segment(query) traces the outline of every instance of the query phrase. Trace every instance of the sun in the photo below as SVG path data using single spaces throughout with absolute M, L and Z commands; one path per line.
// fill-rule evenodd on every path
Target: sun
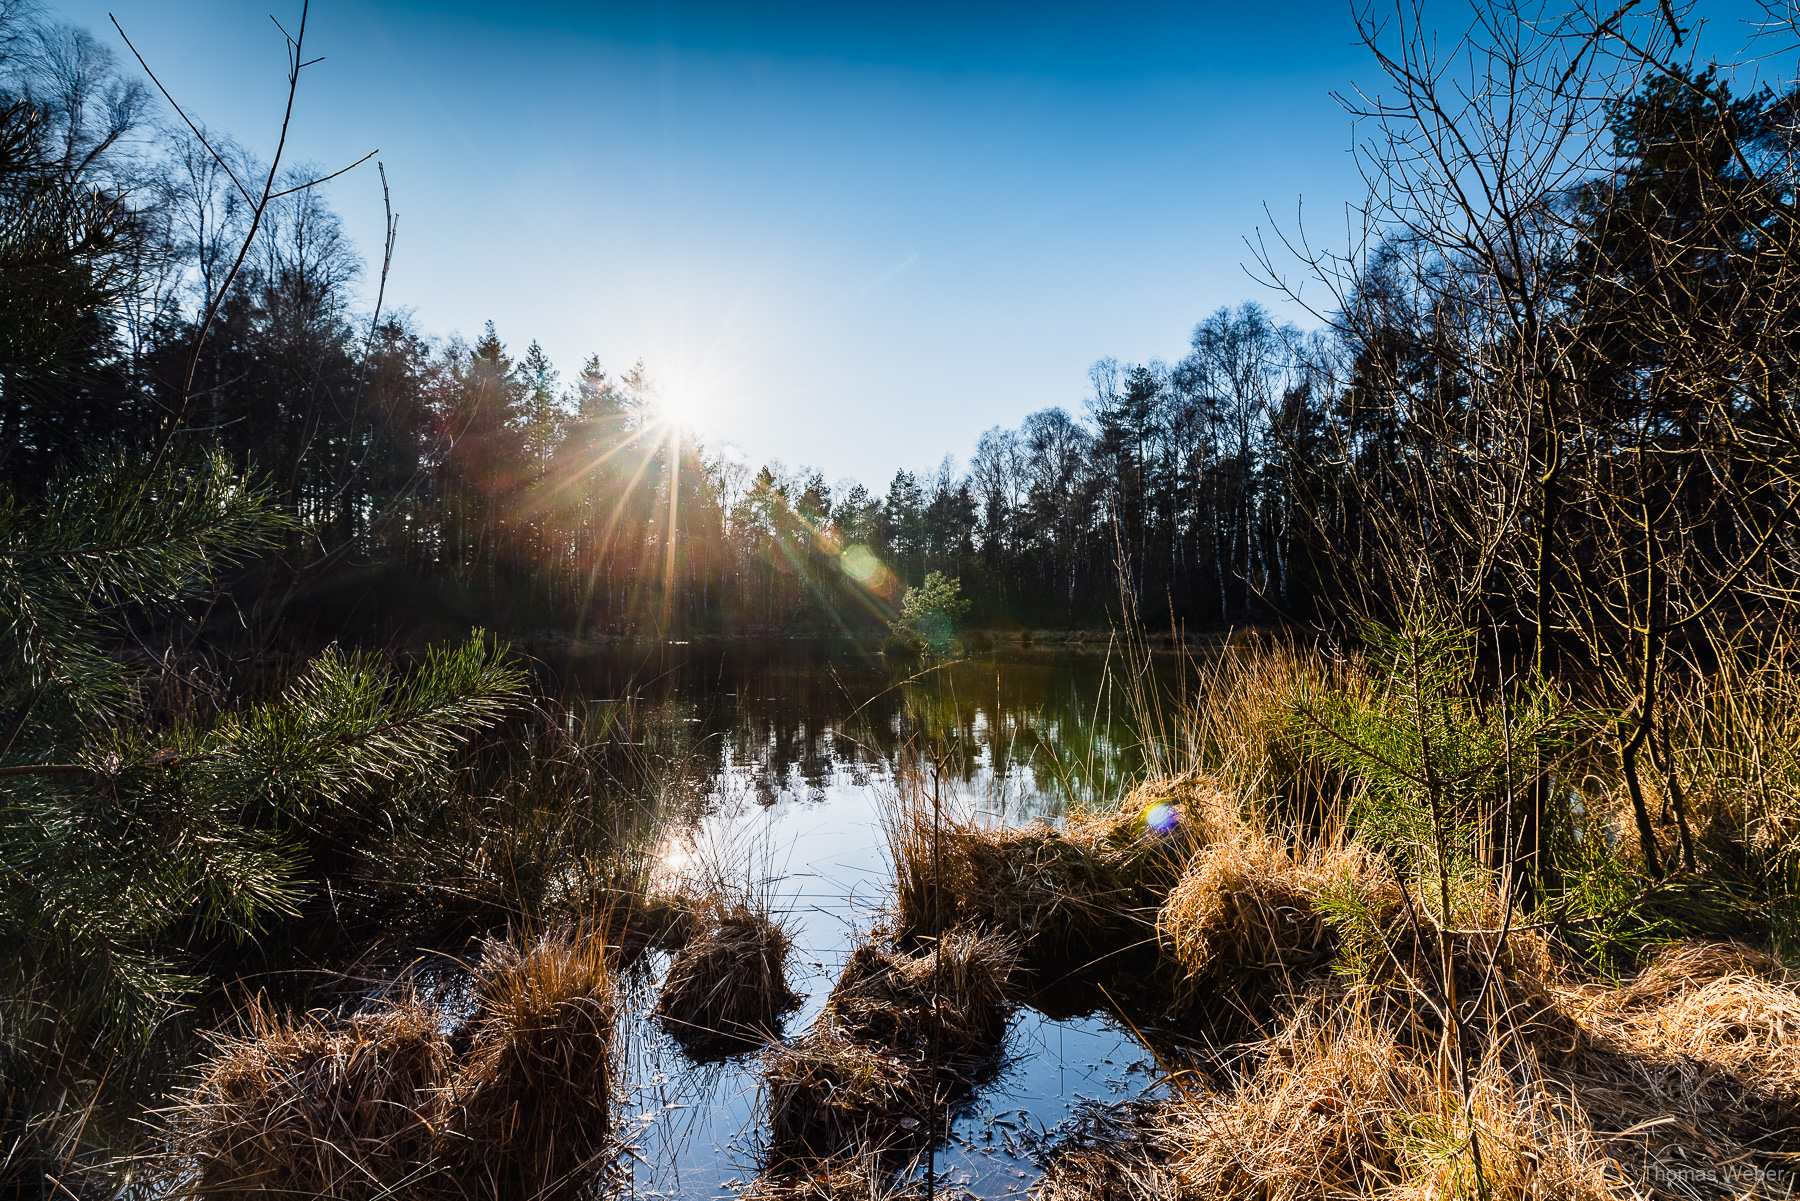
M 663 387 L 661 396 L 657 396 L 657 410 L 664 421 L 690 427 L 700 413 L 700 408 L 693 392 L 685 387 Z
M 656 402 L 659 420 L 689 430 L 696 430 L 705 416 L 703 399 L 699 391 L 691 386 L 665 385 L 659 389 Z

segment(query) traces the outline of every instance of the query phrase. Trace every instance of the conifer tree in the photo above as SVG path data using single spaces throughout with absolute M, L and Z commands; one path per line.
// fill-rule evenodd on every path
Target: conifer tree
M 11 1089 L 57 1087 L 57 1077 L 89 1058 L 138 1046 L 196 984 L 185 947 L 220 938 L 246 939 L 293 910 L 307 889 L 306 830 L 323 817 L 339 817 L 374 785 L 427 769 L 459 745 L 466 730 L 493 721 L 522 682 L 497 647 L 478 636 L 456 649 L 434 653 L 411 675 L 398 676 L 373 659 L 331 651 L 317 658 L 276 699 L 209 717 L 159 718 L 120 648 L 129 623 L 180 616 L 184 604 L 209 595 L 223 569 L 260 549 L 283 524 L 264 489 L 248 485 L 220 452 L 155 465 L 146 454 L 119 452 L 65 470 L 34 504 L 0 494 L 0 890 L 0 1073 Z M 40 1107 L 14 1093 L 3 1107 L 17 1115 Z

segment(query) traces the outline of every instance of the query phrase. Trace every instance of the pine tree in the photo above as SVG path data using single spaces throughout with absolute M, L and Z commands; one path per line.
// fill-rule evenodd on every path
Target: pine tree
M 399 677 L 374 660 L 330 651 L 316 660 L 275 700 L 206 720 L 185 716 L 160 721 L 143 694 L 142 681 L 115 650 L 128 622 L 179 616 L 184 604 L 210 594 L 221 570 L 264 547 L 283 524 L 265 490 L 246 485 L 222 453 L 169 464 L 122 452 L 58 475 L 35 504 L 0 494 L 0 859 L 0 945 L 7 947 L 0 994 L 0 1077 L 48 1086 L 55 1066 L 80 1064 L 88 1054 L 137 1046 L 196 983 L 171 938 L 178 931 L 242 940 L 292 911 L 307 886 L 303 835 L 310 824 L 354 804 L 372 785 L 431 767 L 459 744 L 466 730 L 493 721 L 522 683 L 499 649 L 477 636 L 458 649 L 433 653 L 413 674 Z

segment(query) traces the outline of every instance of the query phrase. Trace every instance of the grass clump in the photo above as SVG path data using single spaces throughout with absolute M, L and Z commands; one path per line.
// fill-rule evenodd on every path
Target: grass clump
M 889 811 L 885 824 L 896 873 L 896 908 L 903 935 L 970 927 L 1002 932 L 1017 942 L 1026 963 L 1035 968 L 1083 968 L 1154 941 L 1157 911 L 1196 850 L 1235 833 L 1239 824 L 1234 804 L 1206 777 L 1191 775 L 1145 784 L 1125 798 L 1114 812 L 1078 808 L 1059 826 L 1040 821 L 1019 828 L 990 825 L 962 816 L 935 822 L 929 806 L 905 800 Z
M 1202 1197 L 1230 1201 L 1295 1201 L 1371 1197 L 1614 1198 L 1607 1159 L 1575 1111 L 1544 1086 L 1517 1080 L 1496 1066 L 1481 1071 L 1467 1103 L 1447 1065 L 1408 1050 L 1396 1031 L 1338 996 L 1319 996 L 1269 1038 L 1249 1048 L 1222 1090 L 1196 1090 L 1151 1112 L 1129 1136 L 1105 1145 L 1059 1149 L 1034 1195 L 1044 1201 L 1175 1201 Z M 1470 1150 L 1469 1113 L 1480 1135 L 1482 1169 L 1478 1185 Z
M 777 1171 L 800 1170 L 860 1149 L 891 1158 L 927 1144 L 937 1133 L 944 1103 L 967 1094 L 982 1068 L 992 1061 L 1006 1029 L 1008 984 L 1019 959 L 1011 941 L 994 934 L 962 931 L 946 935 L 926 954 L 910 955 L 869 942 L 855 950 L 822 1013 L 804 1037 L 771 1053 L 764 1063 L 771 1167 Z
M 177 1195 L 225 1200 L 266 1195 L 273 1191 L 351 1200 L 401 1195 L 417 1188 L 443 1122 L 438 1100 L 450 1076 L 451 1058 L 441 1013 L 431 1005 L 406 1001 L 338 1024 L 319 1014 L 283 1019 L 260 1002 L 248 1008 L 246 1034 L 222 1041 L 196 1087 L 182 1101 L 176 1114 Z
M 466 1061 L 460 1066 L 446 1101 L 444 1157 L 457 1177 L 494 1197 L 549 1198 L 569 1195 L 596 1172 L 610 1134 L 615 985 L 606 942 L 575 927 L 542 936 L 528 946 L 490 939 L 472 980 L 479 1004 Z
M 1380 926 L 1389 925 L 1400 905 L 1399 891 L 1381 859 L 1356 844 L 1291 843 L 1246 831 L 1242 836 L 1214 844 L 1194 856 L 1155 918 L 1164 953 L 1177 969 L 1175 1008 L 1181 1008 L 1204 996 L 1222 996 L 1246 1013 L 1260 1011 L 1277 993 L 1298 991 L 1303 980 L 1323 965 L 1336 962 L 1345 928 L 1357 933 L 1369 927 L 1337 920 L 1347 907 L 1370 911 Z M 1358 945 L 1351 951 L 1365 959 L 1373 949 Z
M 558 1198 L 572 1195 L 598 1175 L 610 1134 L 614 992 L 609 953 L 604 941 L 575 926 L 525 943 L 490 939 L 470 981 L 475 1010 L 454 1032 L 446 1010 L 412 998 L 339 1022 L 323 1014 L 281 1019 L 260 1003 L 251 1010 L 247 1034 L 224 1041 L 176 1112 L 175 1139 L 161 1169 L 167 1195 L 212 1199 L 284 1194 L 356 1199 Z
M 912 956 L 864 942 L 852 955 L 826 1004 L 825 1018 L 850 1037 L 896 1050 L 925 1051 L 934 1046 L 944 1061 L 967 1065 L 985 1059 L 1003 1034 L 1008 1010 L 1006 1002 L 1008 985 L 1017 965 L 1017 951 L 1005 936 L 957 930 L 937 940 L 928 952 Z
M 742 902 L 720 908 L 700 921 L 700 929 L 674 957 L 653 1010 L 665 1029 L 691 1053 L 701 1057 L 741 1050 L 779 1036 L 782 1018 L 802 1002 L 789 986 L 785 974 L 792 938 L 765 913 Z
M 1169 1168 L 1159 1137 L 1158 1106 L 1138 1101 L 1109 1107 L 1089 1102 L 1078 1108 L 1073 1128 L 1058 1141 L 1044 1172 L 1031 1194 L 1038 1201 L 1179 1201 L 1181 1182 Z

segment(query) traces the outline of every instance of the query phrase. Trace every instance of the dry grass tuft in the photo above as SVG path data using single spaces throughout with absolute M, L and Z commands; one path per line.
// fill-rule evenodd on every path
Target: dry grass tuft
M 437 1101 L 450 1073 L 450 1057 L 439 1011 L 410 1001 L 340 1023 L 318 1014 L 283 1020 L 258 1001 L 248 1012 L 249 1033 L 222 1043 L 201 1080 L 176 1112 L 176 1194 L 217 1199 L 262 1196 L 272 1191 L 353 1199 L 383 1197 L 406 1192 L 420 1181 L 438 1131 Z
M 930 1125 L 942 1098 L 928 1060 L 894 1056 L 879 1046 L 850 1038 L 829 1025 L 820 1025 L 798 1042 L 779 1049 L 765 1062 L 770 1169 L 780 1175 L 797 1165 L 824 1160 L 865 1149 L 884 1159 L 921 1145 L 930 1135 Z
M 1320 1023 L 1310 1014 L 1297 1018 L 1264 1049 L 1264 1062 L 1232 1091 L 1177 1105 L 1165 1116 L 1162 1138 L 1173 1150 L 1172 1165 L 1185 1190 L 1205 1192 L 1220 1198 L 1265 1198 L 1269 1201 L 1297 1201 L 1302 1198 L 1371 1195 L 1394 1177 L 1394 1155 L 1388 1143 L 1389 1123 L 1398 1102 L 1417 1082 L 1404 1079 L 1408 1069 L 1392 1042 L 1353 1022 Z
M 1218 1091 L 1199 1091 L 1161 1105 L 1142 1129 L 1107 1145 L 1078 1144 L 1060 1150 L 1036 1191 L 1040 1201 L 1302 1201 L 1379 1196 L 1402 1201 L 1485 1195 L 1492 1201 L 1745 1198 L 1779 1195 L 1800 1157 L 1800 991 L 1792 977 L 1756 952 L 1728 944 L 1671 946 L 1636 979 L 1616 988 L 1565 985 L 1546 972 L 1541 942 L 1518 932 L 1519 948 L 1498 954 L 1486 1021 L 1472 1022 L 1475 1053 L 1467 1103 L 1441 1040 L 1424 1030 L 1418 1007 L 1394 1003 L 1392 983 L 1377 973 L 1350 984 L 1317 985 L 1273 1036 L 1245 1047 Z M 1459 965 L 1483 965 L 1496 948 L 1474 935 L 1450 935 Z
M 1180 970 L 1178 1006 L 1203 993 L 1224 995 L 1242 1008 L 1260 1008 L 1276 991 L 1297 992 L 1309 972 L 1332 960 L 1340 942 L 1322 902 L 1329 895 L 1354 894 L 1388 925 L 1400 904 L 1399 889 L 1379 857 L 1357 844 L 1305 844 L 1298 848 L 1268 836 L 1249 834 L 1208 847 L 1193 858 L 1157 916 L 1157 928 L 1164 950 Z
M 1035 1201 L 1181 1201 L 1180 1180 L 1164 1166 L 1164 1156 L 1157 1150 L 1135 1145 L 1075 1148 L 1058 1154 L 1031 1193 Z
M 1085 966 L 1116 952 L 1153 941 L 1157 910 L 1199 848 L 1238 835 L 1241 826 L 1234 803 L 1204 777 L 1186 776 L 1144 785 L 1126 798 L 1116 812 L 1074 811 L 1059 828 L 1040 821 L 1023 827 L 999 827 L 964 818 L 949 819 L 935 829 L 930 810 L 919 805 L 899 805 L 886 816 L 887 833 L 896 870 L 896 907 L 903 934 L 930 933 L 962 927 L 994 930 L 1014 937 L 1030 963 Z
M 1004 1033 L 1007 1014 L 1006 995 L 1018 958 L 1014 944 L 1004 936 L 957 930 L 941 938 L 929 952 L 913 957 L 866 942 L 854 951 L 828 1000 L 823 1018 L 851 1038 L 895 1050 L 928 1052 L 934 1046 L 945 1061 L 964 1063 L 984 1061 Z
M 549 1198 L 569 1195 L 591 1177 L 604 1155 L 609 1135 L 615 993 L 607 943 L 578 927 L 569 927 L 522 946 L 509 941 L 489 940 L 472 982 L 479 1009 L 474 1017 L 468 1059 L 458 1071 L 447 1099 L 443 1156 L 458 1179 L 489 1195 L 513 1198 Z
M 476 1011 L 453 1039 L 443 1010 L 410 999 L 340 1023 L 320 1014 L 282 1020 L 260 1004 L 251 1009 L 249 1033 L 223 1043 L 203 1078 L 176 1111 L 176 1137 L 164 1173 L 171 1195 L 216 1198 L 285 1195 L 425 1201 L 467 1197 L 546 1198 L 568 1196 L 595 1176 L 608 1139 L 614 992 L 605 941 L 572 927 L 524 946 L 490 939 L 471 981 Z
M 673 960 L 654 1009 L 665 1029 L 691 1052 L 702 1056 L 741 1050 L 779 1036 L 782 1017 L 802 1002 L 787 984 L 786 965 L 792 939 L 764 913 L 741 902 L 711 915 Z
M 608 923 L 608 941 L 616 945 L 628 964 L 650 949 L 679 952 L 701 929 L 700 906 L 685 896 L 634 892 L 627 895 Z
M 1793 977 L 1767 958 L 1736 944 L 1688 944 L 1667 947 L 1636 979 L 1616 989 L 1570 988 L 1559 991 L 1558 1003 L 1579 1025 L 1583 1039 L 1553 1071 L 1560 1084 L 1585 1105 L 1596 1132 L 1629 1177 L 1651 1194 L 1674 1197 L 1692 1192 L 1674 1183 L 1700 1171 L 1737 1181 L 1736 1195 L 1754 1194 L 1755 1173 L 1776 1170 L 1791 1174 L 1800 1161 L 1800 990 Z
M 1003 1038 L 1007 1012 L 1005 996 L 1018 956 L 1009 941 L 997 935 L 960 932 L 946 935 L 930 953 L 914 957 L 866 943 L 854 952 L 822 1014 L 803 1038 L 770 1054 L 763 1068 L 768 1097 L 770 1159 L 777 1172 L 858 1151 L 885 1156 L 914 1149 L 933 1137 L 944 1102 L 968 1092 L 981 1068 L 991 1061 Z
M 1411 1053 L 1369 1014 L 1322 1002 L 1305 1010 L 1258 1048 L 1230 1089 L 1183 1097 L 1151 1116 L 1150 1129 L 1114 1146 L 1079 1146 L 1057 1156 L 1035 1194 L 1042 1201 L 1175 1201 L 1189 1197 L 1237 1201 L 1323 1201 L 1327 1199 L 1476 1197 L 1479 1193 L 1462 1095 L 1442 1064 Z M 1607 1160 L 1576 1114 L 1539 1085 L 1521 1082 L 1495 1067 L 1474 1081 L 1472 1109 L 1480 1143 L 1483 1181 L 1490 1201 L 1533 1201 L 1542 1197 L 1617 1201 Z

